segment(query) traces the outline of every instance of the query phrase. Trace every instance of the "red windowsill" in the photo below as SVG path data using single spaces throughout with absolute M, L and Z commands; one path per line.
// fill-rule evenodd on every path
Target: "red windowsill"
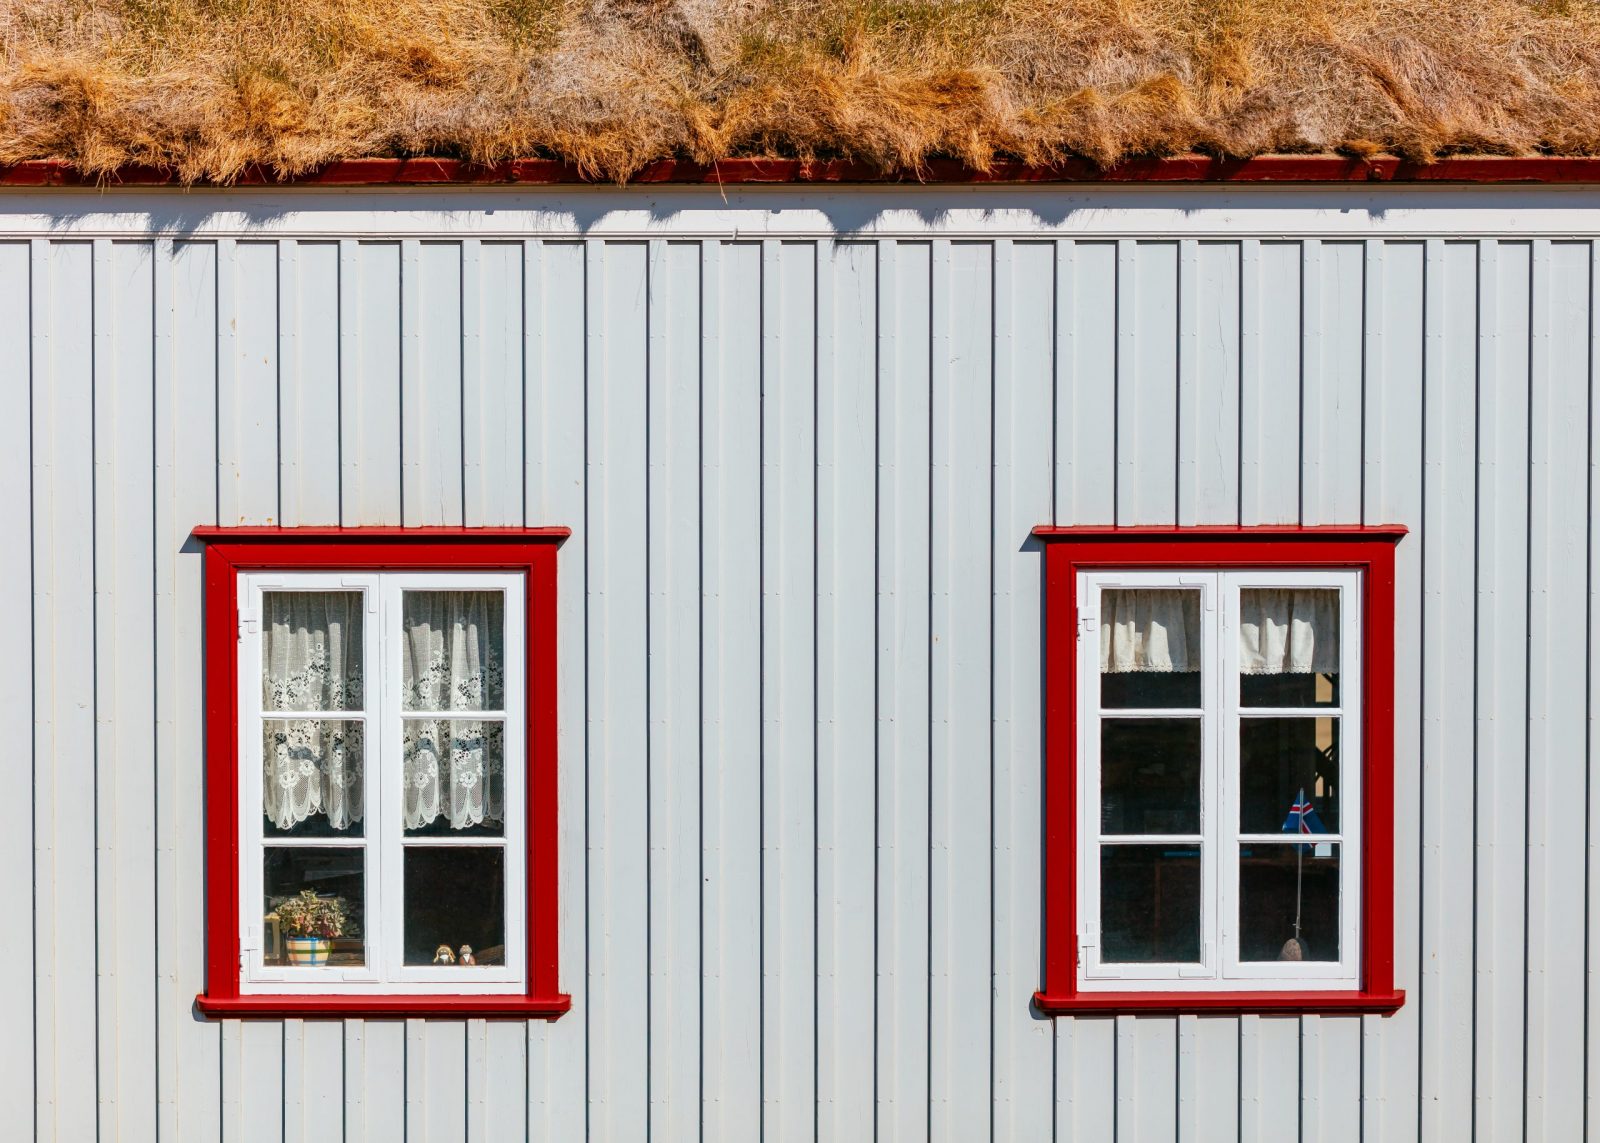
M 571 997 L 563 994 L 543 998 L 520 995 L 258 995 L 230 998 L 214 998 L 201 994 L 196 997 L 196 1008 L 207 1017 L 240 1018 L 328 1017 L 504 1018 L 555 1019 L 571 1009 Z
M 1341 1013 L 1390 1014 L 1404 1004 L 1404 990 L 1380 993 L 1335 991 L 1283 993 L 1217 992 L 1099 992 L 1049 996 L 1042 992 L 1035 993 L 1034 1002 L 1046 1014 L 1186 1013 L 1255 1014 L 1283 1013 L 1304 1014 Z

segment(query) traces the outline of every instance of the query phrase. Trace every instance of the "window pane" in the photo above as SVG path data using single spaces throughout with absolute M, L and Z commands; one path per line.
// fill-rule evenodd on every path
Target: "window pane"
M 1260 834 L 1286 831 L 1303 833 L 1338 832 L 1340 824 L 1339 718 L 1245 718 L 1240 720 L 1240 832 Z M 1299 829 L 1299 813 L 1291 824 L 1291 811 L 1300 804 L 1302 793 L 1306 801 L 1305 828 Z
M 1101 830 L 1109 834 L 1192 834 L 1200 831 L 1201 720 L 1197 719 L 1104 719 L 1101 724 Z
M 337 967 L 363 964 L 363 880 L 364 848 L 269 847 L 265 849 L 263 954 L 266 965 L 301 967 Z
M 505 954 L 504 854 L 500 847 L 440 847 L 408 846 L 404 854 L 404 952 L 406 965 L 463 964 L 463 948 L 477 965 L 504 965 Z
M 1240 925 L 1241 959 L 1247 961 L 1336 961 L 1340 960 L 1339 908 L 1339 845 L 1335 843 L 1312 844 L 1253 844 L 1241 848 L 1240 885 Z M 1298 949 L 1293 943 L 1298 918 Z
M 361 836 L 363 811 L 364 727 L 360 721 L 324 719 L 268 720 L 263 722 L 263 798 L 264 830 L 267 836 L 322 837 Z
M 402 690 L 404 709 L 418 711 L 473 711 L 502 710 L 504 706 L 504 595 L 498 591 L 408 591 L 403 593 Z
M 1201 704 L 1200 591 L 1191 589 L 1139 589 L 1105 589 L 1101 591 L 1100 640 L 1101 702 L 1102 708 L 1198 708 Z
M 1340 640 L 1340 591 L 1332 588 L 1246 588 L 1240 590 L 1240 704 L 1246 707 L 1297 706 L 1333 706 L 1339 703 Z
M 404 822 L 408 835 L 460 834 L 498 836 L 503 834 L 504 798 L 504 728 L 501 722 L 472 719 L 407 719 L 404 723 L 403 740 Z
M 356 591 L 305 592 L 293 591 L 263 592 L 263 660 L 262 703 L 266 711 L 326 711 L 359 710 L 363 708 L 363 593 Z
M 1198 847 L 1134 845 L 1105 845 L 1101 852 L 1101 931 L 1102 959 L 1108 963 L 1196 963 L 1200 961 L 1200 852 Z

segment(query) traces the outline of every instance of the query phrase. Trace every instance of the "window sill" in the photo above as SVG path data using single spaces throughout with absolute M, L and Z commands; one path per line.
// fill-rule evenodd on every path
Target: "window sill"
M 1076 993 L 1052 996 L 1041 992 L 1035 994 L 1034 1002 L 1041 1011 L 1049 1015 L 1141 1013 L 1188 1014 L 1328 1014 L 1332 1013 L 1391 1014 L 1404 1004 L 1405 992 L 1396 990 L 1388 992 L 1214 992 L 1110 992 Z
M 292 1017 L 377 1018 L 493 1018 L 556 1019 L 571 1008 L 571 996 L 560 994 L 544 998 L 521 995 L 258 995 L 242 997 L 214 998 L 203 994 L 196 996 L 196 1009 L 208 1018 L 288 1018 Z

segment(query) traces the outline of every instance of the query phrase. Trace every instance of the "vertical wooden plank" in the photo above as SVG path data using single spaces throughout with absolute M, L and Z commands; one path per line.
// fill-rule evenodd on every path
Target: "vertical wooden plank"
M 419 1137 L 430 1143 L 465 1143 L 469 1104 L 467 1074 L 467 1023 L 463 1020 L 430 1019 L 423 1022 L 422 1037 L 425 1044 L 425 1065 L 421 1070 L 426 1091 L 424 1113 L 420 1116 L 424 1131 Z M 407 1096 L 409 1105 L 422 1094 L 408 1083 Z
M 1245 1016 L 1240 1018 L 1240 1125 L 1239 1136 L 1241 1143 L 1276 1143 L 1288 1136 L 1297 1138 L 1300 1124 L 1300 1035 L 1299 1018 L 1290 1016 Z M 1292 1136 L 1289 1125 L 1295 1125 Z
M 817 477 L 818 586 L 817 644 L 818 666 L 818 1071 L 819 1137 L 834 1139 L 871 1138 L 874 1124 L 874 1085 L 875 751 L 875 677 L 874 662 L 876 502 L 868 491 L 876 487 L 877 311 L 876 249 L 871 243 L 843 243 L 820 248 Z
M 225 1030 L 225 1052 L 223 1101 L 226 1108 L 223 1137 L 229 1143 L 273 1143 L 284 1139 L 285 1109 L 284 1044 L 285 1040 L 285 1022 L 281 1020 L 240 1021 L 236 1035 Z M 231 1053 L 227 1050 L 230 1038 L 233 1042 Z
M 341 521 L 345 526 L 401 524 L 402 257 L 400 243 L 372 243 L 343 240 L 340 244 L 339 279 L 340 301 L 340 399 Z M 415 286 L 415 263 L 410 281 Z
M 1260 242 L 1251 238 L 1243 242 L 1241 296 L 1242 362 L 1240 467 L 1242 525 L 1298 523 L 1301 455 L 1300 433 L 1301 271 L 1299 244 Z
M 279 441 L 278 252 L 276 243 L 219 241 L 218 300 L 219 322 L 218 435 L 222 521 L 229 525 L 281 523 L 279 488 Z
M 431 1102 L 428 1084 L 428 1047 L 427 1022 L 421 1019 L 406 1019 L 403 1024 L 403 1056 L 404 1078 L 402 1107 L 404 1120 L 404 1139 L 429 1140 L 429 1107 Z M 440 1092 L 438 1098 L 447 1098 L 447 1093 Z
M 94 657 L 95 645 L 92 286 L 92 250 L 88 244 L 40 240 L 34 244 L 33 397 L 34 641 L 32 651 L 35 681 L 33 770 L 37 1131 L 44 1138 L 93 1138 L 97 1130 L 97 951 L 95 933 L 96 853 L 94 800 L 96 788 Z
M 528 525 L 567 525 L 574 531 L 558 554 L 558 694 L 561 920 L 559 937 L 561 987 L 572 996 L 573 1010 L 561 1020 L 528 1025 L 527 1110 L 530 1139 L 557 1141 L 581 1137 L 587 1124 L 589 995 L 588 848 L 589 794 L 587 728 L 589 657 L 585 640 L 588 588 L 586 490 L 587 406 L 585 360 L 587 337 L 585 248 L 581 243 L 528 243 L 524 250 L 526 399 L 528 460 L 524 495 Z
M 1039 986 L 1042 893 L 1040 808 L 1043 802 L 1042 584 L 1042 550 L 1030 535 L 1032 527 L 1050 520 L 1052 500 L 1055 253 L 1052 244 L 999 242 L 996 249 L 995 306 L 993 605 L 994 627 L 993 730 L 994 786 L 994 1137 L 1021 1143 L 1050 1137 L 1053 1036 L 1051 1020 L 1032 1009 L 1031 996 Z
M 326 242 L 304 243 L 280 242 L 278 307 L 282 323 L 278 343 L 281 366 L 281 453 L 282 522 L 287 526 L 338 525 L 341 507 L 340 418 L 342 376 L 340 369 L 340 265 L 338 244 Z
M 1115 428 L 1117 477 L 1117 523 L 1127 525 L 1175 525 L 1177 517 L 1178 411 L 1178 246 L 1174 243 L 1125 240 L 1118 242 L 1116 408 Z
M 1060 364 L 1056 389 L 1057 442 L 1056 451 L 1056 524 L 1111 524 L 1115 521 L 1117 384 L 1119 340 L 1117 335 L 1119 251 L 1113 243 L 1059 242 L 1056 323 Z
M 590 243 L 588 247 L 588 464 L 589 574 L 588 645 L 605 650 L 589 660 L 590 898 L 590 991 L 591 1129 L 600 1137 L 639 1138 L 647 1132 L 649 1099 L 649 1037 L 639 1032 L 639 1005 L 648 1002 L 648 737 L 647 552 L 647 372 L 646 248 L 638 243 Z
M 0 242 L 0 359 L 14 364 L 13 382 L 0 387 L 0 485 L 11 492 L 0 500 L 0 520 L 12 541 L 0 548 L 0 580 L 16 594 L 12 652 L 0 657 L 0 717 L 17 735 L 12 749 L 0 754 L 0 787 L 11 790 L 31 789 L 34 776 L 33 722 L 35 711 L 33 652 L 37 638 L 34 599 L 42 586 L 33 566 L 31 405 L 46 376 L 31 354 L 30 313 L 37 302 L 30 279 L 30 246 L 23 242 Z M 0 867 L 9 871 L 0 881 L 0 915 L 12 920 L 0 928 L 0 1026 L 10 1030 L 0 1038 L 0 1105 L 9 1109 L 11 1126 L 21 1138 L 35 1137 L 35 1006 L 34 825 L 32 814 L 17 814 L 0 834 Z M 25 590 L 31 603 L 23 610 L 20 597 Z
M 1308 1143 L 1354 1143 L 1362 1138 L 1361 1100 L 1362 1096 L 1362 1033 L 1360 1016 L 1337 1015 L 1333 1016 L 1305 1016 L 1302 1021 L 1303 1080 L 1302 1107 L 1302 1138 Z
M 1178 522 L 1184 525 L 1237 523 L 1239 510 L 1240 322 L 1241 246 L 1237 243 L 1184 241 L 1181 257 L 1179 314 L 1180 328 L 1178 415 L 1179 419 Z
M 1586 649 L 1590 665 L 1587 669 L 1585 763 L 1592 764 L 1600 715 L 1600 672 L 1593 668 L 1595 649 L 1600 646 L 1600 597 L 1600 575 L 1600 529 L 1594 528 L 1593 519 L 1600 480 L 1600 419 L 1591 415 L 1588 430 L 1588 476 L 1584 490 L 1589 518 L 1586 555 L 1588 578 Z M 1595 996 L 1597 961 L 1595 950 L 1600 949 L 1600 876 L 1595 876 L 1600 855 L 1600 784 L 1590 780 L 1587 785 L 1586 814 L 1586 945 L 1585 996 Z M 1597 369 L 1600 365 L 1600 271 L 1600 243 L 1588 243 L 1591 291 L 1588 319 L 1589 347 L 1589 394 L 1592 410 L 1600 397 L 1596 389 Z M 1595 1122 L 1595 1101 L 1600 1092 L 1600 1052 L 1585 1052 L 1584 1107 L 1589 1123 Z M 1591 1002 L 1585 1005 L 1585 1044 L 1600 1042 L 1600 1006 Z
M 1116 1138 L 1134 1143 L 1156 1143 L 1177 1138 L 1178 1074 L 1178 1026 L 1175 1018 L 1124 1015 L 1116 1017 Z
M 992 829 L 990 731 L 992 716 L 991 554 L 982 539 L 991 535 L 993 252 L 991 244 L 948 243 L 935 241 L 933 285 L 932 584 L 931 926 L 930 1073 L 933 1138 L 963 1140 L 988 1131 L 991 1088 L 992 1012 Z
M 703 1021 L 704 1030 L 703 1121 L 706 1140 L 734 1142 L 746 1138 L 761 1118 L 762 917 L 761 838 L 761 668 L 762 389 L 760 385 L 762 264 L 757 244 L 708 242 L 705 247 L 704 303 L 703 647 L 704 836 Z
M 521 243 L 492 242 L 475 246 L 468 242 L 463 284 L 463 403 L 465 486 L 465 521 L 468 526 L 518 525 L 523 521 L 524 409 L 524 249 Z
M 1055 1132 L 1057 1139 L 1114 1139 L 1117 1128 L 1118 1067 L 1115 1017 L 1057 1017 L 1056 1088 L 1057 1098 Z
M 1588 658 L 1587 631 L 1574 619 L 1586 609 L 1588 504 L 1575 494 L 1588 466 L 1590 277 L 1587 244 L 1538 242 L 1533 252 L 1530 517 L 1529 836 L 1528 956 L 1530 965 L 1527 1005 L 1528 1081 L 1527 1135 L 1530 1140 L 1576 1139 L 1584 1133 L 1583 1060 L 1575 1046 L 1584 1043 L 1583 1012 L 1572 998 L 1583 994 L 1585 950 L 1573 934 L 1574 904 L 1585 892 L 1584 838 L 1575 825 L 1570 803 L 1586 782 L 1586 680 L 1576 665 Z
M 286 1083 L 286 1107 L 292 1103 L 296 1110 L 292 1117 L 285 1112 L 285 1141 L 298 1139 L 313 1143 L 326 1139 L 343 1137 L 346 1128 L 344 1098 L 344 1038 L 342 1022 L 333 1020 L 302 1020 L 292 1039 L 286 1044 L 285 1069 L 290 1078 Z
M 345 1139 L 355 1142 L 376 1143 L 406 1138 L 410 1072 L 407 1051 L 407 1022 L 400 1020 L 363 1020 L 345 1022 Z M 424 1094 L 419 1091 L 414 1095 L 419 1107 Z
M 1479 354 L 1481 366 L 1478 429 L 1478 649 L 1475 717 L 1480 774 L 1476 821 L 1477 862 L 1476 1077 L 1474 1088 L 1477 1133 L 1484 1138 L 1510 1138 L 1522 1132 L 1525 1094 L 1524 1015 L 1527 772 L 1528 464 L 1528 298 L 1530 261 L 1528 244 L 1485 241 L 1480 247 Z
M 525 1139 L 529 1136 L 528 1063 L 528 1026 L 512 1021 L 469 1021 L 468 1080 L 473 1095 L 468 1114 L 469 1139 L 481 1143 Z
M 1177 1134 L 1182 1143 L 1235 1143 L 1239 1136 L 1240 1106 L 1238 1097 L 1240 1024 L 1237 1017 L 1188 1015 L 1178 1019 L 1178 1043 Z
M 1470 1128 L 1470 1102 L 1460 1096 L 1470 1085 L 1471 963 L 1456 944 L 1470 928 L 1470 891 L 1460 888 L 1471 876 L 1464 825 L 1472 814 L 1470 721 L 1462 713 L 1471 686 L 1472 532 L 1474 273 L 1470 246 L 1453 247 L 1467 256 L 1458 268 L 1445 266 L 1443 243 L 1373 243 L 1367 244 L 1363 522 L 1406 524 L 1413 533 L 1398 546 L 1396 584 L 1397 646 L 1421 646 L 1421 654 L 1397 664 L 1395 690 L 1395 984 L 1408 992 L 1407 1004 L 1393 1016 L 1363 1016 L 1362 1087 L 1364 1138 L 1388 1140 L 1466 1135 Z M 1421 1024 L 1442 1003 L 1441 1045 L 1462 1065 L 1436 1089 L 1440 1103 L 1418 1102 L 1422 1079 Z M 1423 956 L 1425 910 L 1444 889 L 1443 881 L 1423 894 L 1424 846 L 1450 836 L 1448 852 L 1433 851 L 1455 881 L 1432 947 L 1452 949 L 1446 957 Z M 1430 698 L 1423 690 L 1423 667 L 1454 671 L 1460 682 Z M 1438 999 L 1419 973 L 1437 967 L 1456 976 L 1458 991 Z M 1436 554 L 1432 531 L 1437 519 L 1448 529 L 1441 549 L 1440 603 L 1428 595 Z M 1440 750 L 1424 720 L 1435 712 L 1457 740 Z M 1433 1111 L 1447 1111 L 1449 1128 L 1440 1136 L 1428 1134 Z M 1429 819 L 1446 791 L 1462 800 Z M 1434 411 L 1450 418 L 1438 435 L 1432 425 Z M 1435 653 L 1435 636 L 1460 640 Z M 1446 321 L 1468 322 L 1458 337 Z M 1445 288 L 1459 291 L 1446 308 Z
M 700 597 L 700 280 L 698 243 L 651 242 L 649 278 L 649 376 L 647 398 L 649 631 L 649 814 L 650 1130 L 653 1137 L 685 1138 L 697 1135 L 700 1118 L 700 851 Z
M 763 244 L 762 335 L 762 639 L 763 1115 L 765 1138 L 778 1141 L 813 1137 L 815 1126 L 815 935 L 816 751 L 815 650 L 816 528 L 815 245 L 769 241 Z
M 156 555 L 157 801 L 157 980 L 160 1125 L 162 1138 L 201 1141 L 217 1140 L 221 1126 L 221 1028 L 193 1019 L 193 998 L 204 986 L 204 946 L 191 935 L 204 930 L 204 833 L 193 824 L 203 820 L 203 712 L 191 697 L 202 693 L 200 654 L 202 597 L 199 547 L 186 539 L 194 524 L 218 522 L 217 407 L 217 247 L 211 243 L 159 243 L 156 269 Z
M 408 242 L 403 243 L 401 420 L 402 442 L 402 519 L 406 526 L 459 526 L 463 523 L 464 489 L 462 437 L 462 244 L 454 242 Z
M 1304 491 L 1301 523 L 1352 523 L 1361 520 L 1361 511 L 1364 282 L 1365 248 L 1357 243 L 1307 243 L 1303 262 L 1306 287 L 1303 351 L 1305 358 L 1302 469 Z
M 929 1129 L 929 828 L 931 543 L 930 539 L 931 333 L 931 247 L 924 243 L 886 243 L 881 247 L 879 285 L 879 438 L 880 460 L 878 532 L 878 888 L 878 1130 L 883 1138 L 896 1141 L 926 1139 Z
M 1427 246 L 1423 408 L 1428 411 L 1421 454 L 1427 457 L 1421 508 L 1428 532 L 1421 538 L 1422 588 L 1421 757 L 1422 881 L 1433 889 L 1422 899 L 1422 967 L 1416 1004 L 1421 1022 L 1421 1120 L 1423 1137 L 1465 1135 L 1472 1129 L 1472 1109 L 1461 1090 L 1471 1090 L 1474 1073 L 1474 965 L 1462 948 L 1474 918 L 1475 861 L 1466 861 L 1467 823 L 1474 821 L 1478 768 L 1477 740 L 1465 697 L 1473 694 L 1477 636 L 1474 623 L 1477 514 L 1475 501 L 1478 410 L 1478 258 L 1473 243 L 1429 242 Z M 1406 711 L 1396 695 L 1395 712 Z
M 152 244 L 98 241 L 95 255 L 95 514 L 96 652 L 95 691 L 98 821 L 97 847 L 99 1010 L 108 1025 L 99 1039 L 101 1129 L 131 1138 L 149 1137 L 156 1131 L 155 996 L 150 984 L 155 978 L 155 760 L 153 726 L 156 692 L 153 665 L 154 401 Z

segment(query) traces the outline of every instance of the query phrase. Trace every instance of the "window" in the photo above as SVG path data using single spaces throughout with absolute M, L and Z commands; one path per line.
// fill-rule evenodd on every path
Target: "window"
M 359 1014 L 556 1015 L 568 1006 L 556 985 L 554 643 L 556 530 L 382 531 L 205 529 L 207 610 L 209 976 L 200 1009 L 219 1015 Z
M 1190 530 L 1040 529 L 1047 546 L 1047 826 L 1046 983 L 1036 999 L 1043 1010 L 1393 1010 L 1402 999 L 1392 988 L 1392 761 L 1393 547 L 1401 530 Z

